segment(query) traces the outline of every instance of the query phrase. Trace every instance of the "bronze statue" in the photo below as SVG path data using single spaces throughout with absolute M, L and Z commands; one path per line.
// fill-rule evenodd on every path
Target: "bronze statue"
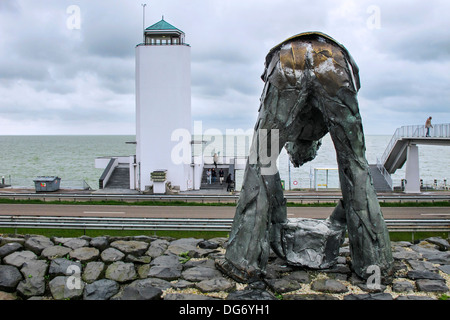
M 347 230 L 354 272 L 366 280 L 370 275 L 367 270 L 369 266 L 377 266 L 383 279 L 390 279 L 393 262 L 389 236 L 373 185 L 365 155 L 365 142 L 356 94 L 360 87 L 358 68 L 346 48 L 324 33 L 310 32 L 293 36 L 270 50 L 265 60 L 265 69 L 262 78 L 265 83 L 251 149 L 244 175 L 244 180 L 224 260 L 217 262 L 217 267 L 239 282 L 250 282 L 263 278 L 271 248 L 279 256 L 291 264 L 321 269 L 330 267 L 336 262 L 338 251 Z M 300 166 L 314 158 L 321 143 L 321 138 L 329 132 L 336 149 L 342 198 L 330 217 L 325 221 L 309 219 L 287 219 L 285 200 L 278 171 L 275 162 L 282 148 L 285 147 L 294 166 Z

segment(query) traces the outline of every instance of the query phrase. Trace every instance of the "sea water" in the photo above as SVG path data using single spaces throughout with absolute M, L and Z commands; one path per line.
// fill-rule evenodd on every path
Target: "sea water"
M 61 178 L 61 187 L 81 187 L 84 180 L 92 189 L 98 189 L 98 181 L 104 169 L 95 169 L 95 161 L 96 157 L 121 156 L 127 156 L 136 154 L 136 144 L 126 143 L 135 141 L 134 135 L 55 136 L 39 136 L 0 136 L 0 177 L 4 177 L 6 182 L 16 187 L 34 187 L 33 180 L 40 176 L 57 176 Z M 284 148 L 279 157 L 277 163 L 281 179 L 285 181 L 285 189 L 306 189 L 315 187 L 314 179 L 320 188 L 339 188 L 339 183 L 335 150 L 330 136 L 326 135 L 322 140 L 322 145 L 318 151 L 316 158 L 299 168 L 295 168 L 290 164 L 288 156 Z M 442 186 L 449 175 L 450 147 L 419 145 L 419 158 L 420 176 L 423 181 L 424 185 L 433 185 L 436 178 L 438 186 Z M 203 136 L 204 148 L 207 153 L 216 152 L 220 156 L 247 155 L 250 147 L 251 137 L 233 139 L 222 137 Z M 392 136 L 381 135 L 365 135 L 366 155 L 369 164 L 377 164 L 377 159 L 381 157 Z M 394 186 L 400 186 L 405 176 L 405 165 L 392 175 Z M 236 185 L 240 187 L 243 177 L 243 173 L 240 169 L 236 174 Z M 203 154 L 208 157 L 213 154 Z

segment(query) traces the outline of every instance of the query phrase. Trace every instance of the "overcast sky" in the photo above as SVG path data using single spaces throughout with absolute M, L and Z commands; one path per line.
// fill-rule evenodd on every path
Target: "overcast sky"
M 290 36 L 307 31 L 321 31 L 335 38 L 349 50 L 359 67 L 362 86 L 358 96 L 365 134 L 392 135 L 397 127 L 413 124 L 423 124 L 428 116 L 433 116 L 433 123 L 450 123 L 450 0 L 369 1 L 305 0 L 20 0 L 0 0 L 0 135 L 45 134 L 135 134 L 135 46 L 142 41 L 142 3 L 146 3 L 146 26 L 158 22 L 163 14 L 165 20 L 185 32 L 187 43 L 191 44 L 192 118 L 203 122 L 203 129 L 216 128 L 224 132 L 228 129 L 252 129 L 256 120 L 263 83 L 260 78 L 264 68 L 264 59 L 269 49 Z

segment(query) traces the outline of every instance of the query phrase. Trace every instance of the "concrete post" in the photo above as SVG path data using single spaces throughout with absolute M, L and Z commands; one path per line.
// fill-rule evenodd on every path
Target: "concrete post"
M 405 193 L 420 193 L 420 185 L 419 162 L 419 154 L 417 145 L 413 144 L 409 144 L 407 148 L 406 172 L 405 175 L 406 182 L 405 187 Z

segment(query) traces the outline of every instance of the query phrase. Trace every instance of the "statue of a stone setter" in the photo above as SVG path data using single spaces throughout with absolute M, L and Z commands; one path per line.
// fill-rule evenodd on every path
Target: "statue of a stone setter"
M 318 269 L 331 268 L 336 262 L 339 249 L 348 231 L 353 271 L 366 280 L 377 267 L 383 282 L 389 281 L 394 269 L 389 236 L 373 185 L 365 155 L 365 142 L 356 94 L 360 87 L 358 67 L 346 49 L 332 38 L 322 33 L 310 32 L 293 36 L 270 50 L 265 60 L 265 69 L 262 78 L 265 83 L 251 148 L 244 175 L 244 179 L 224 259 L 217 262 L 217 266 L 225 273 L 240 282 L 252 282 L 264 277 L 271 248 L 279 256 L 290 264 Z M 329 132 L 336 150 L 342 198 L 329 218 L 324 221 L 312 219 L 287 219 L 286 205 L 279 175 L 275 161 L 284 145 L 294 166 L 298 167 L 314 158 L 321 143 L 321 138 Z

